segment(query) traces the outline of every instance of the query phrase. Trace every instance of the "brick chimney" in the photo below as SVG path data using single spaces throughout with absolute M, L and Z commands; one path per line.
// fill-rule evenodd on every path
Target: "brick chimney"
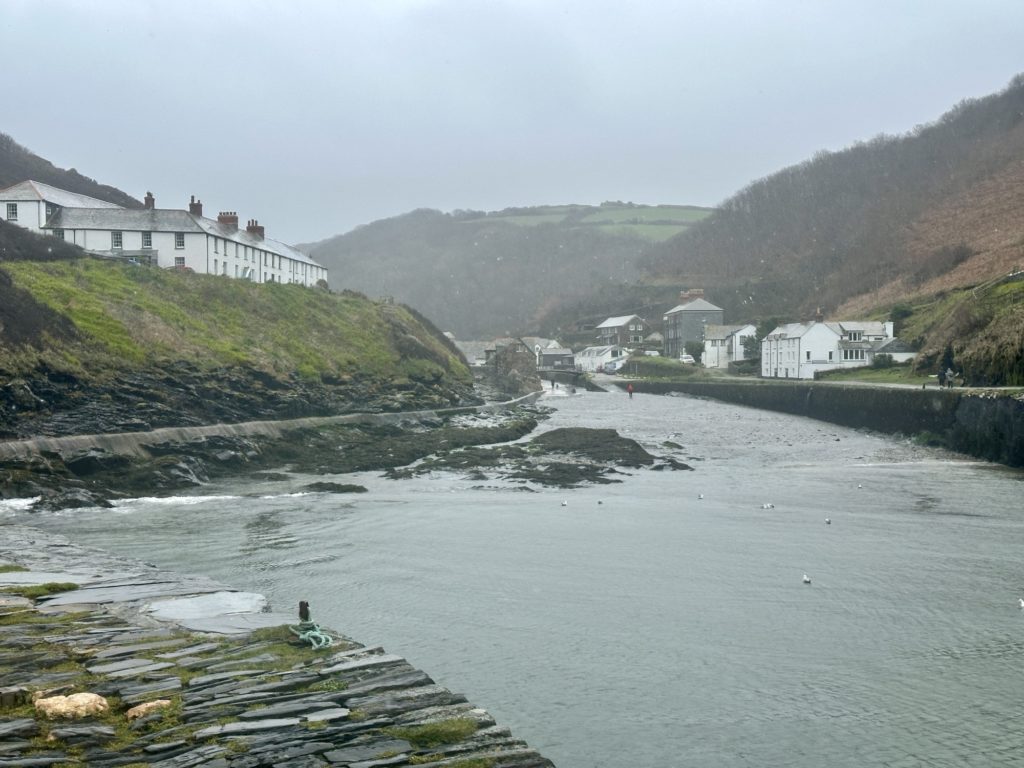
M 196 216 L 203 216 L 203 206 L 201 200 L 197 200 L 193 194 L 190 199 L 189 208 L 189 213 Z
M 144 200 L 144 205 L 145 209 L 151 210 L 155 208 L 155 199 L 151 192 L 147 191 Z
M 234 230 L 238 230 L 238 217 L 237 212 L 232 212 L 219 212 L 217 220 L 219 224 L 226 226 Z
M 248 221 L 246 230 L 250 235 L 259 240 L 263 240 L 265 236 L 265 230 L 263 226 L 259 225 L 257 220 L 253 219 L 253 220 Z

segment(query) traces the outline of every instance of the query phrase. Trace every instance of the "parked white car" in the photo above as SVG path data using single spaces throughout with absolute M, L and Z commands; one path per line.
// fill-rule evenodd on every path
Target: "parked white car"
M 696 360 L 692 355 L 684 353 L 680 355 L 679 360 L 681 363 L 688 364 L 696 364 Z

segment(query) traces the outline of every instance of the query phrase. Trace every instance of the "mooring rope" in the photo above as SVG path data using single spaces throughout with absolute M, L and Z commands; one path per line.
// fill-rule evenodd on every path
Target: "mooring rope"
M 300 641 L 309 642 L 313 649 L 329 648 L 333 642 L 333 638 L 320 629 L 319 625 L 311 620 L 308 602 L 302 600 L 299 605 L 299 615 L 300 621 L 297 626 L 288 626 L 289 631 L 298 637 Z

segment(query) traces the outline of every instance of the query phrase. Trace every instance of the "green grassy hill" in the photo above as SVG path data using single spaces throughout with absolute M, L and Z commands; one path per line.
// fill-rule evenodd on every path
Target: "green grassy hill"
M 63 413 L 85 405 L 81 392 L 101 393 L 89 407 L 108 402 L 115 429 L 133 408 L 149 426 L 326 413 L 363 407 L 396 409 L 421 405 L 450 405 L 469 395 L 471 374 L 452 344 L 415 310 L 348 292 L 339 294 L 292 285 L 251 283 L 219 277 L 122 264 L 90 258 L 15 260 L 0 258 L 0 420 L 10 432 L 24 433 L 13 424 L 29 421 L 38 431 Z M 7 244 L 31 239 L 45 246 L 45 239 L 6 224 L 0 230 L 0 256 L 15 250 Z M 146 400 L 167 406 L 154 416 Z

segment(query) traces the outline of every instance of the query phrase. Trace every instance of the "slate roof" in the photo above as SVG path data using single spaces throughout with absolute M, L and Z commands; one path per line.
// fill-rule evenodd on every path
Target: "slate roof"
M 748 324 L 732 325 L 715 325 L 709 324 L 705 326 L 704 340 L 714 339 L 724 340 L 741 330 L 748 327 Z
M 612 317 L 607 319 L 595 327 L 598 328 L 608 328 L 619 327 L 629 323 L 634 318 L 643 320 L 637 315 L 632 315 Z
M 202 229 L 188 212 L 179 210 L 107 208 L 83 208 L 63 208 L 50 217 L 45 226 L 46 229 L 81 229 L 164 232 L 201 232 Z
M 775 328 L 768 336 L 772 338 L 797 338 L 801 337 L 809 331 L 816 323 L 813 322 L 809 323 L 791 323 L 782 325 Z M 838 335 L 842 334 L 836 323 L 821 323 Z
M 878 353 L 911 353 L 915 351 L 911 346 L 902 340 L 897 338 L 893 338 L 883 342 L 874 349 Z
M 604 346 L 594 346 L 586 347 L 575 355 L 582 357 L 599 357 L 615 349 L 620 349 L 619 345 L 608 345 Z
M 840 332 L 861 331 L 863 334 L 873 336 L 886 336 L 885 323 L 878 321 L 836 321 L 835 323 L 826 323 L 831 326 L 837 326 Z
M 701 312 L 714 311 L 723 311 L 722 308 L 712 304 L 704 299 L 698 298 L 683 304 L 678 305 L 664 313 L 667 315 L 682 311 L 697 311 Z
M 44 183 L 31 180 L 25 180 L 0 191 L 0 200 L 9 201 L 44 201 L 62 207 L 119 209 L 121 206 L 85 195 L 64 190 Z
M 226 226 L 216 221 L 181 210 L 171 209 L 127 209 L 114 206 L 114 208 L 62 208 L 48 220 L 45 229 L 82 229 L 159 232 L 183 232 L 204 233 L 243 245 L 261 249 L 298 262 L 320 266 L 316 261 L 294 247 L 270 238 L 258 239 L 243 229 Z

